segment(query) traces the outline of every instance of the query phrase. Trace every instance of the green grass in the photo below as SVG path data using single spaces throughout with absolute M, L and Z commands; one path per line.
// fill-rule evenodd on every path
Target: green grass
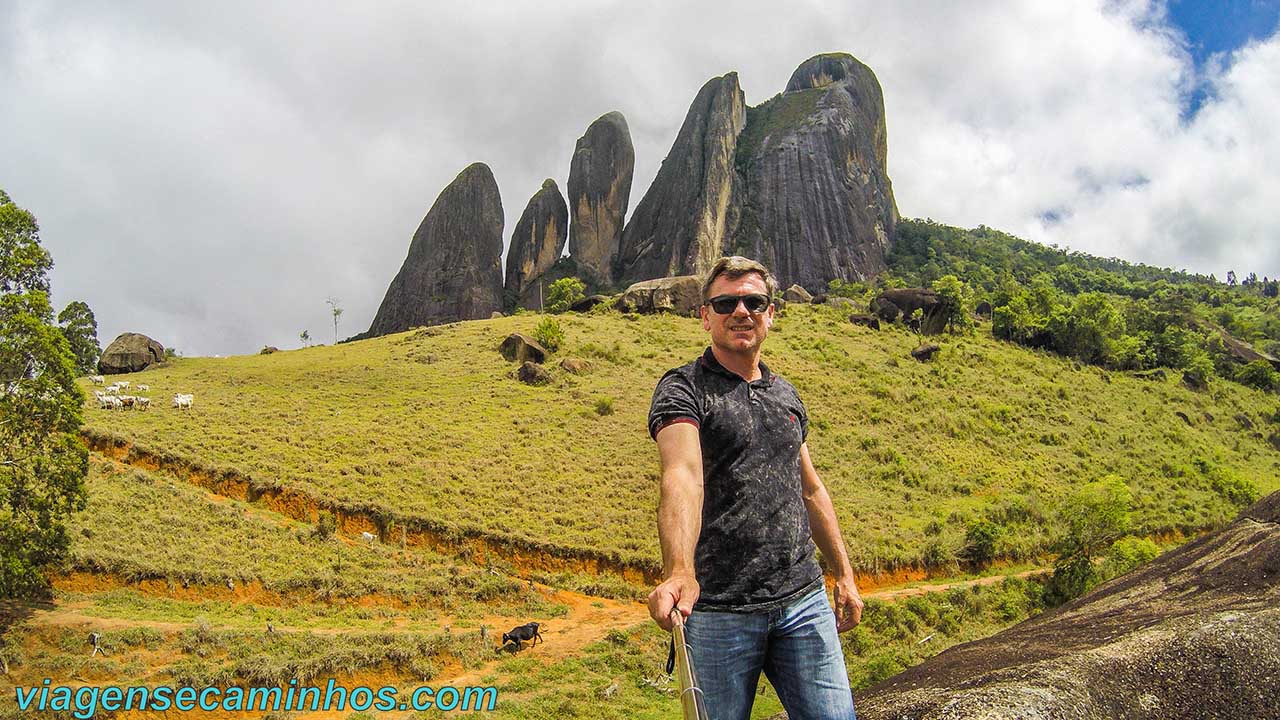
M 585 648 L 580 657 L 544 666 L 522 656 L 504 662 L 489 680 L 495 681 L 499 698 L 493 717 L 537 720 L 569 717 L 596 718 L 678 718 L 677 687 L 662 674 L 668 636 L 649 622 L 629 629 L 610 632 L 606 638 Z M 842 635 L 842 647 L 855 694 L 892 674 L 919 663 L 956 644 L 982 638 L 1009 627 L 1042 610 L 1042 586 L 1035 581 L 1010 579 L 1001 584 L 928 594 L 893 603 L 868 600 L 860 627 Z M 783 709 L 764 677 L 753 708 L 752 718 L 767 718 Z M 422 713 L 421 718 L 443 717 L 441 713 Z
M 219 589 L 229 580 L 237 587 L 253 582 L 290 598 L 290 613 L 279 618 L 333 615 L 333 610 L 298 608 L 298 598 L 319 603 L 375 593 L 421 606 L 437 616 L 441 611 L 461 616 L 488 614 L 560 614 L 565 607 L 551 602 L 516 578 L 432 553 L 378 543 L 353 542 L 336 536 L 318 537 L 313 526 L 237 501 L 219 500 L 200 489 L 137 469 L 121 470 L 111 463 L 93 462 L 88 485 L 88 508 L 74 516 L 69 528 L 73 539 L 71 567 L 83 571 L 113 573 L 130 580 L 162 579 L 176 592 L 184 582 Z M 180 613 L 175 605 L 164 608 L 170 619 L 209 613 L 209 606 Z M 118 616 L 137 617 L 139 608 L 130 607 Z
M 515 381 L 496 347 L 510 331 L 530 333 L 541 316 L 533 314 L 448 325 L 340 346 L 222 359 L 183 359 L 170 367 L 126 378 L 151 384 L 154 396 L 193 391 L 197 407 L 185 414 L 164 406 L 149 412 L 87 411 L 89 429 L 129 439 L 159 453 L 242 474 L 261 486 L 295 488 L 345 507 L 563 552 L 654 567 L 659 558 L 654 521 L 659 467 L 644 425 L 652 389 L 664 370 L 696 358 L 707 340 L 696 319 L 597 314 L 560 316 L 566 344 L 548 363 L 555 382 L 540 388 Z M 855 327 L 827 308 L 794 306 L 778 321 L 764 359 L 798 387 L 811 415 L 809 448 L 832 494 L 855 566 L 865 571 L 954 559 L 968 521 L 988 517 L 1006 529 L 997 553 L 1016 560 L 1043 552 L 1054 531 L 1054 506 L 1072 487 L 1115 472 L 1135 491 L 1137 533 L 1191 532 L 1220 525 L 1239 510 L 1222 490 L 1224 474 L 1267 492 L 1280 487 L 1280 454 L 1265 439 L 1276 428 L 1277 398 L 1233 383 L 1215 383 L 1208 393 L 1195 393 L 1176 383 L 1137 379 L 993 340 L 982 328 L 970 337 L 939 337 L 944 349 L 931 364 L 918 364 L 907 355 L 920 338 L 899 328 L 876 331 Z M 594 369 L 579 377 L 557 369 L 561 357 L 588 357 Z M 600 415 L 595 406 L 600 397 L 612 398 L 612 414 Z M 1241 415 L 1256 427 L 1245 431 Z

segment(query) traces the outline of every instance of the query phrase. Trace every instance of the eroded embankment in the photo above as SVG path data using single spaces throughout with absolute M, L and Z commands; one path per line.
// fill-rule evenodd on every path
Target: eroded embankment
M 383 508 L 351 506 L 298 489 L 271 485 L 232 471 L 220 471 L 207 468 L 187 459 L 142 448 L 127 440 L 86 429 L 81 434 L 92 451 L 148 471 L 163 473 L 222 496 L 263 506 L 298 521 L 316 523 L 321 512 L 333 513 L 340 533 L 355 537 L 366 531 L 375 535 L 383 542 L 408 546 L 460 557 L 480 565 L 494 564 L 496 560 L 511 565 L 521 576 L 537 572 L 564 572 L 594 575 L 610 574 L 632 583 L 649 585 L 657 582 L 660 570 L 655 563 L 637 563 L 589 550 L 537 543 L 520 538 L 501 537 L 477 531 L 450 527 L 422 518 L 399 515 Z
M 331 512 L 336 519 L 339 532 L 354 538 L 367 531 L 379 537 L 382 542 L 404 545 L 450 555 L 484 566 L 501 562 L 510 566 L 523 578 L 539 572 L 616 576 L 632 584 L 651 586 L 660 581 L 660 567 L 655 563 L 630 562 L 612 555 L 445 526 L 427 519 L 397 515 L 383 508 L 347 505 L 298 489 L 271 485 L 232 471 L 210 469 L 188 459 L 147 449 L 127 440 L 85 428 L 81 433 L 90 450 L 150 472 L 163 473 L 222 496 L 262 506 L 296 520 L 315 524 L 321 512 Z M 874 573 L 856 572 L 856 583 L 862 592 L 954 576 L 954 567 L 930 566 L 903 566 Z M 1160 540 L 1182 539 L 1177 532 Z M 828 575 L 828 587 L 834 580 Z

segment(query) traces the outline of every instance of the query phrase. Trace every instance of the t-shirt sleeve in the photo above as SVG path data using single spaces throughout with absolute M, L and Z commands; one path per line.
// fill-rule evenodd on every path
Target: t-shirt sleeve
M 701 422 L 701 412 L 693 387 L 683 375 L 675 369 L 665 374 L 658 383 L 653 395 L 648 420 L 649 435 L 655 439 L 658 432 L 666 426 L 679 422 L 688 422 L 700 428 Z
M 802 437 L 802 444 L 807 441 L 807 433 L 809 421 L 807 413 L 807 409 L 802 401 L 799 397 L 798 392 L 792 391 L 795 392 L 795 402 L 798 410 L 797 414 L 800 422 Z

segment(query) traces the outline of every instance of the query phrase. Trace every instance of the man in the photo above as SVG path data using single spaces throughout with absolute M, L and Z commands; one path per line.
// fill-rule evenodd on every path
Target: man
M 773 322 L 776 281 L 762 264 L 737 256 L 719 259 L 702 285 L 701 319 L 712 343 L 698 360 L 664 374 L 654 393 L 648 427 L 658 446 L 662 467 L 659 530 L 665 580 L 648 596 L 650 615 L 664 629 L 671 630 L 673 607 L 683 614 L 693 662 L 712 718 L 748 719 L 762 669 L 793 720 L 854 718 L 853 704 L 838 634 L 860 622 L 862 605 L 829 495 L 814 468 L 806 443 L 808 416 L 795 388 L 760 361 L 761 347 Z M 836 577 L 834 616 L 815 555 L 815 541 Z

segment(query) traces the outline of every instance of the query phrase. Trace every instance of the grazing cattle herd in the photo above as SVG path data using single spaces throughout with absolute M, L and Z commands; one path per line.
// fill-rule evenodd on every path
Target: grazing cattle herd
M 131 382 L 121 380 L 105 386 L 102 390 L 93 390 L 99 408 L 109 410 L 122 410 L 126 409 L 147 410 L 151 409 L 151 398 L 146 396 L 122 394 L 122 390 L 130 390 Z M 189 410 L 193 408 L 195 395 L 179 393 L 174 396 L 172 402 L 172 407 L 181 410 Z M 93 385 L 105 385 L 105 378 L 100 375 L 94 375 L 89 378 Z M 148 392 L 151 387 L 147 384 L 139 384 L 135 387 L 137 392 Z

